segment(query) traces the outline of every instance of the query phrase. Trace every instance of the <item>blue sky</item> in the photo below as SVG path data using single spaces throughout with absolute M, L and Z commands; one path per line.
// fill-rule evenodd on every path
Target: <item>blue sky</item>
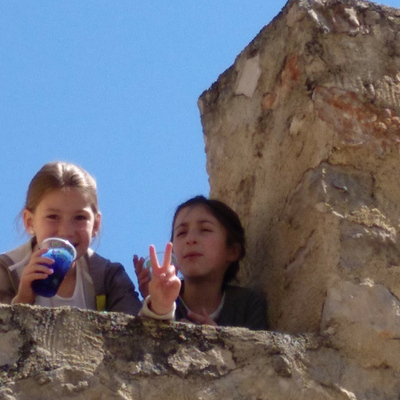
M 176 205 L 199 193 L 208 196 L 209 190 L 203 135 L 197 101 L 199 96 L 217 80 L 219 75 L 232 65 L 236 57 L 246 46 L 280 11 L 287 2 L 279 0 L 217 0 L 177 0 L 173 2 L 157 1 L 53 0 L 19 1 L 0 0 L 0 127 L 1 131 L 0 182 L 0 221 L 3 232 L 0 236 L 0 253 L 24 242 L 27 238 L 16 222 L 23 206 L 28 185 L 32 177 L 42 165 L 49 161 L 62 160 L 80 164 L 97 179 L 100 208 L 103 216 L 101 240 L 93 246 L 103 256 L 122 263 L 134 281 L 132 258 L 134 253 L 145 256 L 151 243 L 161 251 L 169 238 L 171 221 Z M 400 0 L 386 0 L 384 4 L 400 7 Z

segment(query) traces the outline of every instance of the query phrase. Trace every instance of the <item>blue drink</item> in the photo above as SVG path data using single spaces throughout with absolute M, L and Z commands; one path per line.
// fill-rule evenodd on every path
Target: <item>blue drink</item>
M 36 294 L 45 297 L 53 297 L 57 292 L 65 276 L 76 257 L 76 249 L 66 240 L 55 238 L 48 238 L 39 246 L 42 248 L 50 248 L 41 257 L 47 257 L 56 261 L 50 265 L 45 265 L 54 270 L 54 272 L 45 279 L 41 280 L 36 280 L 32 282 L 32 288 Z

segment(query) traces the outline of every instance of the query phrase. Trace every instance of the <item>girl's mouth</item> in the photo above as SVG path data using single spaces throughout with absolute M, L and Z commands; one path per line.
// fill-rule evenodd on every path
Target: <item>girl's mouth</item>
M 186 259 L 190 259 L 195 258 L 202 256 L 202 254 L 200 253 L 194 252 L 192 252 L 187 254 L 183 257 Z

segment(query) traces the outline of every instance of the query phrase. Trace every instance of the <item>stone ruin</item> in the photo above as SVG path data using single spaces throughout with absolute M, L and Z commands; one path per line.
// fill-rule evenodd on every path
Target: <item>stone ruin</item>
M 271 332 L 254 332 L 244 329 L 158 323 L 121 314 L 59 309 L 44 309 L 27 306 L 0 306 L 0 400 L 93 399 L 155 399 L 311 400 L 315 399 L 388 400 L 400 399 L 400 272 L 399 223 L 400 191 L 396 186 L 400 172 L 400 10 L 363 1 L 325 0 L 290 0 L 279 15 L 243 50 L 234 63 L 199 99 L 206 149 L 211 195 L 225 201 L 238 211 L 247 231 L 248 251 L 239 278 L 240 283 L 262 291 L 268 299 Z

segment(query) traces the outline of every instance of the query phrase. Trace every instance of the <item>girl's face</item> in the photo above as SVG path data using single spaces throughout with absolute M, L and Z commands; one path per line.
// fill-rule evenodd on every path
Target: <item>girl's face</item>
M 193 207 L 189 206 L 179 211 L 174 223 L 173 242 L 174 253 L 177 258 L 179 269 L 185 279 L 192 278 L 223 279 L 225 273 L 230 264 L 239 258 L 239 252 L 236 246 L 227 247 L 227 233 L 225 228 L 213 215 L 206 206 L 198 205 Z
M 78 259 L 88 251 L 92 238 L 99 232 L 101 216 L 100 213 L 95 214 L 89 202 L 80 189 L 72 188 L 66 190 L 56 189 L 44 195 L 35 210 L 32 212 L 26 209 L 23 212 L 23 218 L 25 227 L 29 234 L 35 235 L 39 244 L 45 239 L 49 237 L 58 237 L 66 239 L 72 243 L 76 249 Z

